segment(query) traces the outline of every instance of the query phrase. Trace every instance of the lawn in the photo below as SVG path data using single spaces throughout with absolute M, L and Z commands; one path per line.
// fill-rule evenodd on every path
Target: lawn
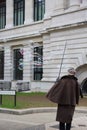
M 3 96 L 2 99 L 2 105 L 0 105 L 0 107 L 7 108 L 12 108 L 19 109 L 28 108 L 43 107 L 54 107 L 58 105 L 54 103 L 53 103 L 46 98 L 46 93 L 42 92 L 35 92 L 29 93 L 25 93 L 21 92 L 23 93 L 19 92 L 21 93 L 18 92 L 16 96 L 16 108 L 14 105 L 14 96 Z M 86 96 L 82 99 L 80 99 L 79 107 L 80 106 L 87 106 L 87 97 Z

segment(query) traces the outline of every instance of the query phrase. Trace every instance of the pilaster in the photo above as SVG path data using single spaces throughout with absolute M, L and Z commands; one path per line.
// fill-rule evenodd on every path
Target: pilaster
M 55 2 L 55 6 L 54 13 L 57 14 L 62 13 L 64 10 L 64 4 L 65 4 L 64 0 L 56 0 Z
M 44 18 L 49 18 L 52 14 L 54 7 L 54 1 L 46 0 L 45 0 L 45 13 Z
M 83 0 L 81 6 L 82 7 L 87 7 L 87 0 Z
M 24 24 L 27 24 L 32 23 L 33 19 L 33 0 L 25 0 L 25 20 Z
M 4 50 L 4 80 L 9 81 L 13 80 L 12 79 L 12 58 L 11 47 L 9 45 L 5 45 Z
M 13 27 L 13 0 L 6 0 L 6 28 L 10 28 Z
M 80 6 L 80 0 L 70 0 L 70 10 L 75 10 L 79 8 Z
M 57 0 L 56 3 L 56 9 L 59 10 L 64 10 L 64 0 Z
M 32 55 L 33 49 L 32 44 L 29 40 L 28 44 L 24 44 L 23 47 L 24 45 L 23 51 L 24 49 L 24 55 L 23 59 L 24 57 L 23 62 L 23 80 L 26 81 L 30 81 L 32 76 L 32 67 L 33 53 Z

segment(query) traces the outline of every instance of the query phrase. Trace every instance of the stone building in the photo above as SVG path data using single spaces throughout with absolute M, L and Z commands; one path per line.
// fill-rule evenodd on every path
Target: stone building
M 29 88 L 33 91 L 47 91 L 51 86 L 56 79 L 58 77 L 64 50 L 66 44 L 66 46 L 63 63 L 60 76 L 67 74 L 67 69 L 70 67 L 74 67 L 77 71 L 77 75 L 78 79 L 82 86 L 83 91 L 87 93 L 87 0 L 0 0 L 0 87 L 5 86 L 5 90 L 10 84 L 12 90 L 13 89 L 25 90 Z

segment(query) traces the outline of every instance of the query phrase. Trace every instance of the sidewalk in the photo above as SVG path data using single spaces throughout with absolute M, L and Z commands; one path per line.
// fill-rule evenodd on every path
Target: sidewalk
M 77 113 L 75 113 L 75 115 L 73 119 L 72 125 L 72 129 L 70 130 L 87 130 L 87 115 L 80 115 L 80 112 L 79 115 L 80 116 L 76 117 Z M 51 123 L 47 123 L 46 126 L 46 130 L 58 130 L 59 126 L 59 123 L 55 122 L 49 122 Z
M 58 122 L 55 121 L 56 115 L 56 108 L 36 108 L 20 110 L 13 110 L 0 108 L 0 130 L 9 130 L 9 126 L 10 128 L 10 130 L 58 130 Z M 72 129 L 70 130 L 87 130 L 87 108 L 85 107 L 77 107 L 75 112 L 72 124 Z M 9 114 L 10 113 L 12 114 Z M 3 124 L 5 125 L 2 125 Z M 8 124 L 10 125 L 7 125 Z M 1 129 L 2 128 L 4 129 Z
M 70 130 L 87 130 L 87 107 L 77 107 L 75 111 L 72 123 L 72 129 Z M 54 121 L 53 123 L 53 121 L 46 124 L 46 130 L 58 130 L 59 126 L 59 122 Z M 54 116 L 53 117 L 54 119 Z M 50 119 L 50 121 L 51 121 L 51 120 Z

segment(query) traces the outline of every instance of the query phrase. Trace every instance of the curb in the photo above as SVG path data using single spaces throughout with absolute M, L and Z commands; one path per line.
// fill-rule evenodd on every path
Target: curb
M 43 113 L 56 112 L 57 110 L 57 108 L 55 107 L 47 107 L 45 108 L 32 108 L 19 110 L 11 109 L 0 108 L 0 113 L 4 113 L 18 115 L 30 114 L 39 113 Z M 75 111 L 78 113 L 87 113 L 87 107 L 81 108 L 82 107 L 78 108 L 80 107 L 76 107 Z
M 29 114 L 40 113 L 45 113 L 52 112 L 56 112 L 57 108 L 56 107 L 54 108 L 50 107 L 52 108 L 46 108 L 48 107 L 44 108 L 32 108 L 19 110 L 11 109 L 0 108 L 0 113 L 5 113 L 19 115 Z
M 78 113 L 86 113 L 87 115 L 87 107 L 76 107 L 75 111 Z

